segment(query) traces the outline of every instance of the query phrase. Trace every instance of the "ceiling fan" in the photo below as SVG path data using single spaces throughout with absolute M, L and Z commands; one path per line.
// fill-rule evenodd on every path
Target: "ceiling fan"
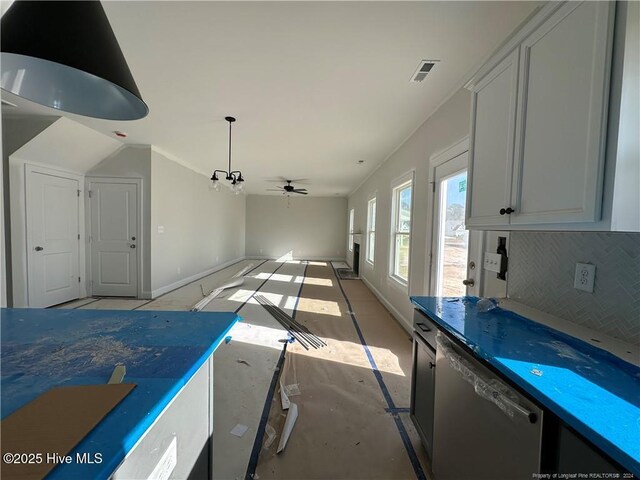
M 266 191 L 280 191 L 284 193 L 282 194 L 288 194 L 295 193 L 299 194 L 306 195 L 308 194 L 306 189 L 302 188 L 301 189 L 295 188 L 292 184 L 293 180 L 284 180 L 286 181 L 286 185 L 273 189 L 269 189 Z

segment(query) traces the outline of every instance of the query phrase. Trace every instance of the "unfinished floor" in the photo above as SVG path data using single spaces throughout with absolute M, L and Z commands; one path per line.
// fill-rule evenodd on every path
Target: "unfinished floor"
M 331 262 L 318 262 L 245 260 L 151 301 L 119 298 L 84 299 L 66 304 L 60 308 L 188 310 L 208 292 L 247 266 L 251 266 L 242 286 L 225 291 L 207 306 L 203 311 L 236 311 L 244 319 L 232 329 L 230 341 L 221 345 L 214 355 L 214 479 L 266 478 L 283 479 L 429 478 L 429 467 L 409 415 L 412 343 L 409 335 L 392 317 L 360 280 L 338 280 Z M 327 341 L 327 348 L 307 351 L 294 342 L 285 349 L 287 333 L 251 296 L 258 291 Z M 281 379 L 284 385 L 297 384 L 301 394 L 290 399 L 299 406 L 299 417 L 284 452 L 275 454 L 286 412 L 281 409 L 277 385 Z M 229 433 L 238 424 L 249 427 L 241 437 Z M 265 428 L 276 431 L 276 439 L 265 435 Z M 277 368 L 284 361 L 282 372 Z

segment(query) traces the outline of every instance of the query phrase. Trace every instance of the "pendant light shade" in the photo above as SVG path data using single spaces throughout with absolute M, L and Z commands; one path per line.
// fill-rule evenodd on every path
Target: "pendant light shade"
M 133 120 L 145 117 L 149 109 L 142 99 L 100 1 L 15 1 L 2 18 L 0 24 L 1 88 L 14 94 L 37 103 L 63 111 L 97 118 L 113 120 Z

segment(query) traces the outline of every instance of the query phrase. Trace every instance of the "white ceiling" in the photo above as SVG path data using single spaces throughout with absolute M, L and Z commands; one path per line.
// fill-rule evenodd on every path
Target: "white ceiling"
M 71 115 L 66 116 L 105 134 L 119 129 L 128 133 L 127 143 L 151 144 L 205 174 L 227 166 L 228 124 L 223 120 L 227 114 L 237 117 L 233 133 L 233 167 L 243 170 L 249 194 L 264 194 L 276 184 L 266 181 L 271 177 L 307 178 L 310 195 L 347 195 L 377 166 L 387 158 L 443 101 L 447 99 L 482 62 L 539 3 L 529 2 L 104 2 L 104 6 L 142 95 L 151 109 L 148 118 L 131 122 L 112 122 Z M 441 60 L 421 85 L 408 82 L 421 59 Z M 36 106 L 4 92 L 2 97 L 18 105 L 20 112 L 52 115 L 54 110 Z

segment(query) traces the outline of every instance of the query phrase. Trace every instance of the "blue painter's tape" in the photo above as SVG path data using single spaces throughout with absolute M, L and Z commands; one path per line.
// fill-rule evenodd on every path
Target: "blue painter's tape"
M 229 336 L 225 337 L 225 344 L 229 344 L 231 342 L 232 338 L 232 337 L 230 334 Z
M 256 470 L 260 452 L 263 442 L 265 430 L 270 410 L 277 384 L 278 377 L 285 360 L 286 348 L 287 344 L 285 343 L 272 378 L 271 382 L 265 402 L 259 425 L 245 476 L 245 480 L 254 480 Z M 307 260 L 303 276 L 303 280 L 300 285 L 294 306 L 292 310 L 292 316 L 295 320 L 297 309 L 301 291 L 303 287 L 307 272 L 308 266 Z
M 351 304 L 342 286 L 341 281 L 332 263 L 331 265 L 343 297 L 347 304 L 352 321 L 369 362 L 373 373 L 378 383 L 389 409 L 395 410 L 396 408 L 392 398 L 368 346 L 365 340 L 356 318 Z M 398 415 L 393 415 L 395 423 L 415 473 L 418 480 L 426 480 L 426 476 L 411 442 L 405 427 Z

